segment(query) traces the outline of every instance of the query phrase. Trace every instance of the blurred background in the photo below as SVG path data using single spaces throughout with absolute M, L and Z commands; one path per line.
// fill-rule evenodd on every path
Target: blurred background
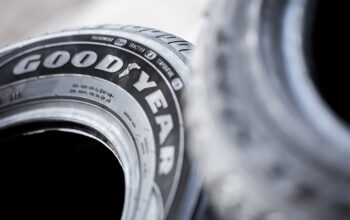
M 189 41 L 195 41 L 196 35 L 199 29 L 204 12 L 207 4 L 207 0 L 57 0 L 0 0 L 0 47 L 20 40 L 46 32 L 58 31 L 67 28 L 86 26 L 101 24 L 129 24 L 150 27 L 162 30 L 179 36 Z

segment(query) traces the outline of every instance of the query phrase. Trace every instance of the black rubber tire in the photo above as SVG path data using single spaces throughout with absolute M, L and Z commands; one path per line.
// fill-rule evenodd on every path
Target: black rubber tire
M 182 118 L 182 90 L 187 83 L 190 72 L 187 63 L 193 46 L 188 42 L 175 36 L 154 29 L 131 26 L 106 25 L 65 31 L 33 38 L 20 43 L 8 46 L 0 50 L 0 139 L 4 141 L 11 136 L 28 135 L 36 132 L 61 131 L 72 131 L 97 139 L 112 150 L 119 160 L 124 170 L 125 180 L 135 180 L 132 186 L 125 186 L 131 196 L 125 204 L 122 219 L 190 219 L 199 193 L 200 185 L 193 168 L 189 161 L 185 147 L 185 137 Z M 113 136 L 113 126 L 119 126 L 121 135 L 117 137 Z M 132 150 L 123 147 L 125 143 L 133 143 Z M 129 172 L 134 177 L 129 177 L 124 169 L 134 169 Z M 121 143 L 119 148 L 114 145 L 113 141 Z M 125 199 L 129 196 L 126 190 Z M 8 209 L 3 205 L 1 209 Z
M 189 125 L 187 129 L 190 134 L 190 144 L 194 157 L 198 158 L 202 172 L 206 180 L 205 188 L 210 194 L 211 201 L 221 219 L 247 220 L 268 219 L 314 220 L 350 219 L 350 135 L 348 125 L 333 111 L 320 94 L 310 76 L 314 73 L 310 59 L 304 47 L 307 42 L 309 27 L 315 1 L 307 1 L 289 0 L 285 1 L 227 0 L 217 2 L 211 13 L 207 28 L 194 56 L 193 75 L 187 94 L 187 111 L 186 118 Z

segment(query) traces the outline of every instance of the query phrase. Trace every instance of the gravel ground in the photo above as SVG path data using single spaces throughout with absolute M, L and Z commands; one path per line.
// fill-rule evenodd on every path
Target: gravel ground
M 45 32 L 51 31 L 55 31 L 66 28 L 109 23 L 127 24 L 131 24 L 156 28 L 178 35 L 192 42 L 195 38 L 207 0 L 103 0 L 61 0 L 57 1 L 53 0 L 49 1 L 37 0 L 0 0 L 0 45 L 3 45 Z

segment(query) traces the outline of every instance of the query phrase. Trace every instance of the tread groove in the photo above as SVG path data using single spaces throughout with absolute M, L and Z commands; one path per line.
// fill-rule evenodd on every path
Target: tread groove
M 164 35 L 159 35 L 155 37 L 158 38 L 164 37 L 169 35 L 167 34 L 162 34 Z
M 180 40 L 176 41 L 168 42 L 169 46 L 170 44 L 179 43 L 186 43 L 188 42 L 183 40 Z
M 187 49 L 180 49 L 179 52 L 191 51 L 191 49 L 189 48 L 185 48 Z
M 192 51 L 192 44 L 181 38 L 171 34 L 155 29 L 151 28 L 147 28 L 139 26 L 128 25 L 108 24 L 103 25 L 87 26 L 78 28 L 64 29 L 63 31 L 95 30 L 102 29 L 115 31 L 120 30 L 130 32 L 139 33 L 146 37 L 153 39 L 167 46 L 171 50 L 178 54 L 185 62 L 189 59 L 189 55 L 188 51 Z M 50 32 L 39 36 L 57 33 L 59 32 Z M 172 39 L 174 41 L 168 41 Z M 4 48 L 7 46 L 0 48 Z
M 139 30 L 140 33 L 153 30 L 154 29 L 146 28 L 142 30 Z

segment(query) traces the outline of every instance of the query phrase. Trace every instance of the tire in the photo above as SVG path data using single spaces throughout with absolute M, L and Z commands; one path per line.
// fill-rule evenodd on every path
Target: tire
M 152 29 L 132 26 L 107 25 L 64 31 L 34 38 L 0 49 L 0 136 L 2 173 L 7 173 L 2 178 L 8 189 L 4 189 L 2 199 L 5 205 L 1 207 L 2 212 L 9 212 L 13 217 L 13 209 L 19 207 L 28 216 L 47 218 L 42 210 L 46 210 L 51 215 L 84 217 L 134 219 L 190 219 L 199 193 L 200 185 L 186 152 L 184 128 L 181 99 L 183 89 L 189 78 L 190 71 L 187 65 L 192 46 L 189 42 L 172 35 Z M 30 201 L 31 197 L 37 197 L 39 202 Z
M 190 133 L 189 141 L 193 156 L 198 159 L 201 172 L 205 178 L 205 189 L 210 193 L 210 202 L 214 205 L 217 215 L 222 219 L 248 220 L 277 219 L 322 220 L 350 218 L 350 163 L 350 136 L 347 118 L 349 112 L 343 98 L 348 91 L 348 80 L 336 72 L 346 70 L 340 50 L 348 40 L 341 41 L 342 31 L 326 29 L 336 23 L 344 24 L 344 20 L 338 18 L 348 13 L 342 14 L 344 6 L 340 4 L 328 4 L 324 1 L 314 1 L 292 0 L 282 1 L 228 0 L 218 2 L 211 13 L 205 33 L 194 55 L 193 76 L 187 92 L 187 102 L 186 119 Z M 319 45 L 331 48 L 333 53 L 324 52 Z M 332 85 L 337 85 L 334 91 Z M 318 17 L 321 12 L 324 16 Z

